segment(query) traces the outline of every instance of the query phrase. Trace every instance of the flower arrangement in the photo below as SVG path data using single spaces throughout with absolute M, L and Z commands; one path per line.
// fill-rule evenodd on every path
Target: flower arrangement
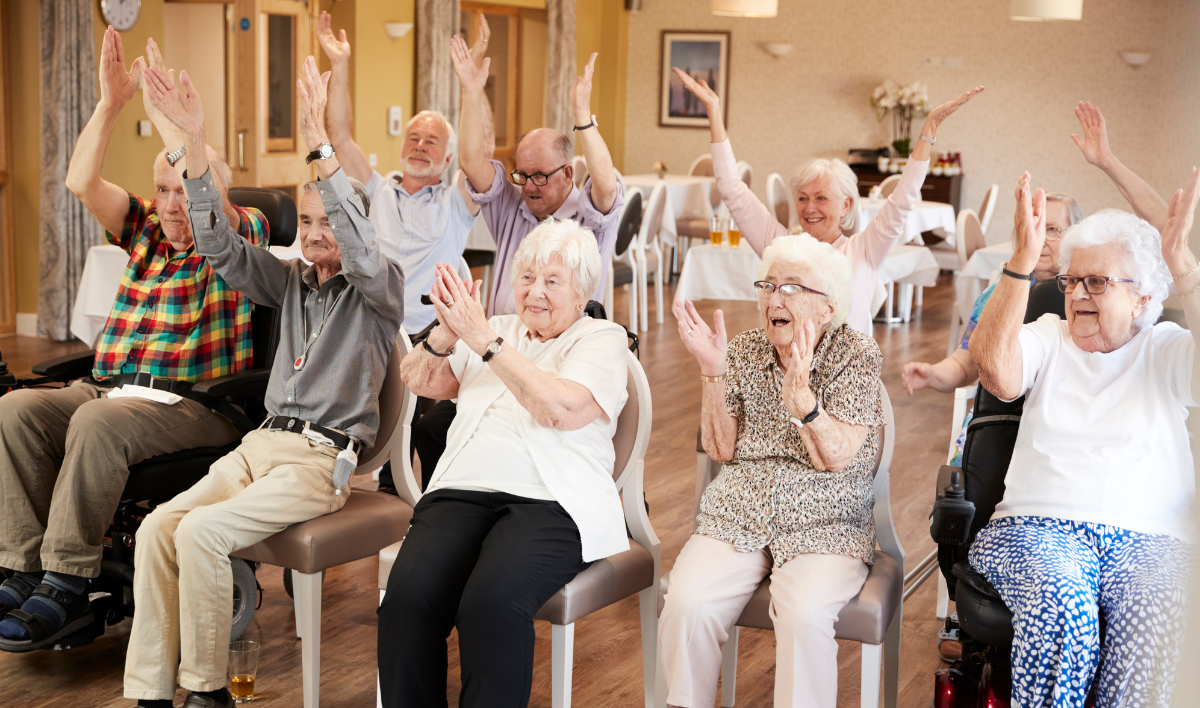
M 902 87 L 889 78 L 874 90 L 870 101 L 877 113 L 877 119 L 881 121 L 890 114 L 892 118 L 892 127 L 893 141 L 891 145 L 899 156 L 907 158 L 911 153 L 911 127 L 913 119 L 927 114 L 928 95 L 926 86 L 920 81 Z
M 668 169 L 665 163 L 661 161 L 656 161 L 652 167 L 652 170 L 657 173 L 660 179 L 664 177 L 668 171 Z

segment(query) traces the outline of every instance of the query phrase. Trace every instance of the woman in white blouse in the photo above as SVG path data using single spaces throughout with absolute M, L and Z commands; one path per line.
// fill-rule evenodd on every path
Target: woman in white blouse
M 856 219 L 857 176 L 842 160 L 818 159 L 799 167 L 791 178 L 789 186 L 803 230 L 819 241 L 831 244 L 849 259 L 852 271 L 853 302 L 846 321 L 855 330 L 872 336 L 871 305 L 877 285 L 879 267 L 903 237 L 906 217 L 920 197 L 921 188 L 929 166 L 930 151 L 942 122 L 984 88 L 979 86 L 932 110 L 926 119 L 898 185 L 883 208 L 863 230 L 849 237 L 843 235 L 843 228 L 852 228 Z M 719 96 L 703 81 L 697 82 L 679 69 L 672 70 L 705 107 L 710 121 L 713 167 L 717 187 L 735 223 L 758 256 L 776 238 L 787 234 L 787 229 L 738 177 L 734 155 L 724 125 Z
M 410 352 L 400 365 L 403 379 L 416 394 L 435 399 L 458 398 L 458 411 L 448 435 L 447 446 L 414 513 L 411 528 L 394 565 L 380 610 L 378 649 L 382 699 L 385 706 L 445 705 L 448 636 L 453 627 L 458 630 L 462 676 L 461 706 L 525 706 L 529 700 L 534 646 L 533 617 L 543 604 L 591 562 L 629 549 L 625 525 L 612 474 L 615 458 L 612 437 L 626 399 L 625 330 L 616 323 L 588 318 L 583 310 L 603 271 L 594 235 L 574 222 L 549 220 L 530 233 L 518 248 L 513 269 L 517 314 L 486 318 L 480 299 L 480 282 L 464 284 L 452 266 L 439 264 L 431 297 L 440 322 L 423 345 Z

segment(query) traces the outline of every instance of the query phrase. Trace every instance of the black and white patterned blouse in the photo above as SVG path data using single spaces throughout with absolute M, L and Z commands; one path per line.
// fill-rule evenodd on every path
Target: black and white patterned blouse
M 738 551 L 748 552 L 768 547 L 777 568 L 801 552 L 848 555 L 872 564 L 875 539 L 872 510 L 874 461 L 880 445 L 883 414 L 879 391 L 882 356 L 875 340 L 844 325 L 824 336 L 813 357 L 810 385 L 824 412 L 843 422 L 872 428 L 851 463 L 839 472 L 817 471 L 782 399 L 783 371 L 777 363 L 774 349 L 762 328 L 738 334 L 731 342 L 727 354 L 726 401 L 729 412 L 737 419 L 737 441 L 734 457 L 703 493 L 697 532 L 733 544 Z

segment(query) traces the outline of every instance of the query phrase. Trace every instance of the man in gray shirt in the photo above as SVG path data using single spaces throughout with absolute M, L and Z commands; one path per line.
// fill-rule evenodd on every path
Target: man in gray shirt
M 208 475 L 190 490 L 154 509 L 136 534 L 134 595 L 137 608 L 127 654 L 124 694 L 144 706 L 169 706 L 178 684 L 191 691 L 187 708 L 233 706 L 225 687 L 228 638 L 232 620 L 232 579 L 228 555 L 298 523 L 341 509 L 350 491 L 341 475 L 357 466 L 356 454 L 374 443 L 379 423 L 378 396 L 403 316 L 403 275 L 399 265 L 380 254 L 368 216 L 369 201 L 361 184 L 353 183 L 338 166 L 324 129 L 327 75 L 319 76 L 313 57 L 306 59 L 300 97 L 301 131 L 320 179 L 306 185 L 300 208 L 299 236 L 308 267 L 298 260 L 283 261 L 246 243 L 231 229 L 204 154 L 203 106 L 185 72 L 177 89 L 157 70 L 147 73 L 147 90 L 156 106 L 183 131 L 190 166 L 183 176 L 196 248 L 228 283 L 256 303 L 281 310 L 281 335 L 266 397 L 267 423 L 245 437 L 237 450 L 214 463 Z

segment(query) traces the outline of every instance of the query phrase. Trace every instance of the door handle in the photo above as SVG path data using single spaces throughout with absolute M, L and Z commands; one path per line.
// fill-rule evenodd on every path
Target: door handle
M 244 141 L 245 131 L 238 131 L 238 166 L 240 170 L 246 170 L 244 158 Z

